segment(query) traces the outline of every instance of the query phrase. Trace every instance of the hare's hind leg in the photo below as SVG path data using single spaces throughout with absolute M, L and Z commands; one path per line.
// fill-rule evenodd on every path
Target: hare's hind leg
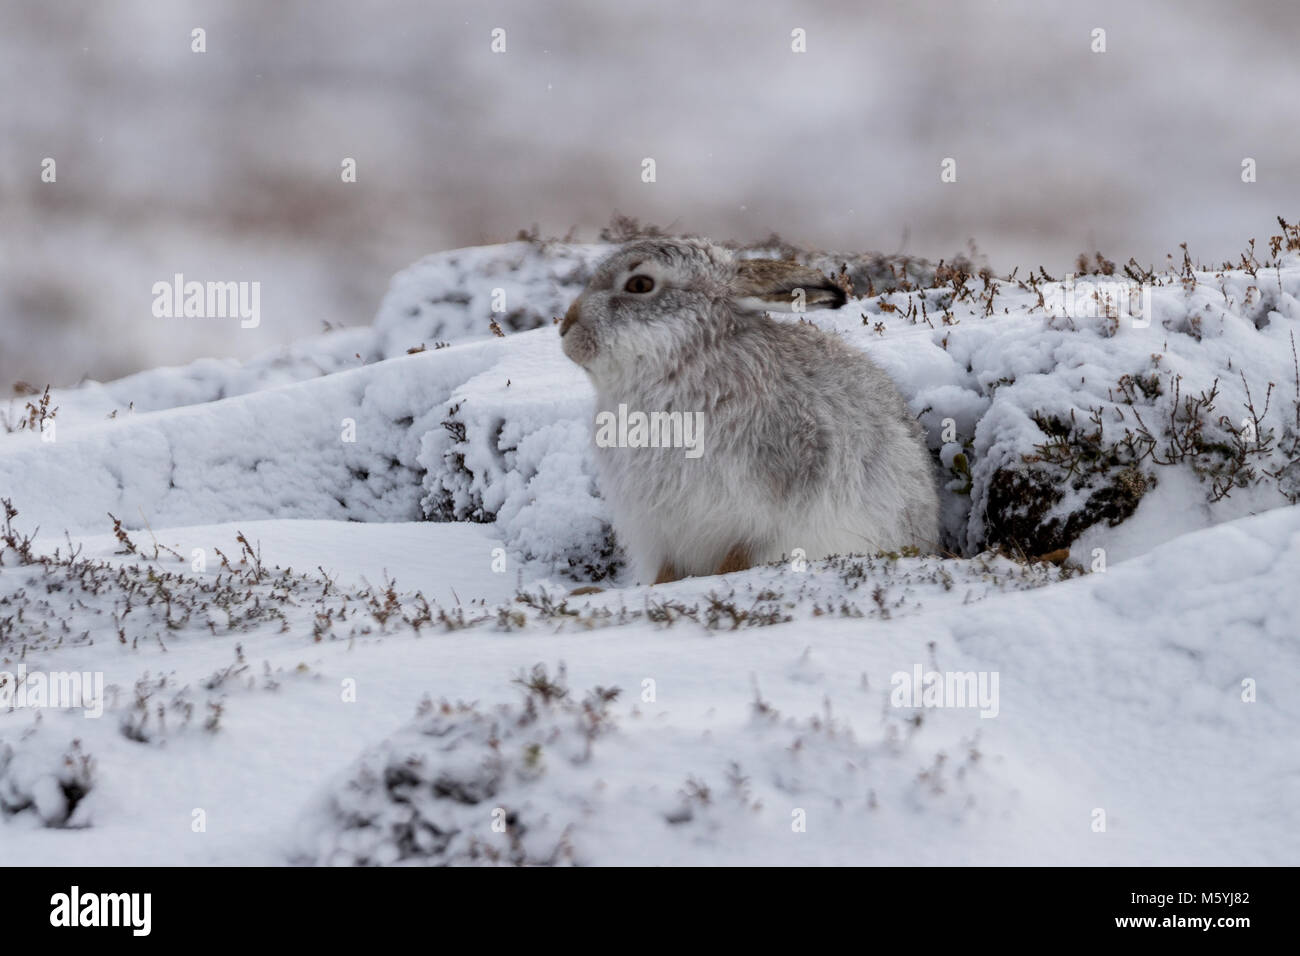
M 661 565 L 654 583 L 656 585 L 673 582 L 681 579 L 682 575 L 673 564 L 672 562 L 666 560 Z
M 746 570 L 752 566 L 752 558 L 749 550 L 746 546 L 737 544 L 733 546 L 724 557 L 715 574 L 726 574 Z

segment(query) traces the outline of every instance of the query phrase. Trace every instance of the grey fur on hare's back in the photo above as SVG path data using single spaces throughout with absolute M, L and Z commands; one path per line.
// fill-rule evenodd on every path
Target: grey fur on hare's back
M 595 447 L 601 490 L 611 507 L 615 531 L 642 582 L 732 571 L 803 551 L 810 560 L 834 553 L 892 551 L 909 546 L 931 552 L 938 543 L 938 503 L 932 462 L 917 422 L 887 375 L 860 351 L 808 324 L 775 321 L 764 310 L 788 309 L 799 295 L 810 307 L 843 304 L 844 292 L 820 272 L 791 262 L 737 259 L 727 250 L 703 240 L 652 240 L 631 242 L 603 262 L 559 326 L 565 353 L 587 371 L 595 387 L 597 413 L 683 413 L 703 422 L 700 458 L 672 447 Z

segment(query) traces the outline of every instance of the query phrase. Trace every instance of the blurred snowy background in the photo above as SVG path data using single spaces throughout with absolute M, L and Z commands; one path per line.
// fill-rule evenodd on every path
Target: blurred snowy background
M 1209 2 L 915 2 L 665 2 L 635 7 L 566 2 L 196 2 L 4 0 L 0 23 L 0 385 L 103 379 L 203 355 L 246 357 L 333 325 L 368 324 L 393 273 L 427 252 L 511 238 L 522 228 L 592 239 L 615 212 L 719 238 L 758 239 L 773 231 L 802 245 L 951 257 L 973 238 L 995 269 L 1042 264 L 1056 274 L 1085 249 L 1159 265 L 1178 239 L 1207 263 L 1237 256 L 1247 238 L 1275 231 L 1275 214 L 1294 214 L 1300 165 L 1300 62 L 1293 53 L 1300 6 L 1283 1 Z M 191 279 L 262 282 L 262 325 L 242 330 L 235 320 L 153 318 L 151 285 L 179 271 Z M 1247 155 L 1258 162 L 1258 183 L 1242 184 L 1239 165 Z M 940 184 L 939 161 L 957 158 L 958 183 Z M 358 183 L 340 182 L 342 158 L 357 158 Z M 490 53 L 490 31 L 507 29 L 507 54 Z M 641 183 L 641 159 L 656 158 L 658 182 Z M 40 182 L 43 158 L 57 159 L 58 183 Z M 790 31 L 807 30 L 808 53 L 791 53 Z M 192 28 L 207 30 L 207 53 L 190 52 Z M 1090 32 L 1106 29 L 1107 53 L 1092 53 Z

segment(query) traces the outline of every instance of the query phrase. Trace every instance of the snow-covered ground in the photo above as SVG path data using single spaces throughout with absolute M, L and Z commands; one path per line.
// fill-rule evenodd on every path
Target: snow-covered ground
M 0 497 L 12 503 L 0 557 L 0 764 L 0 860 L 11 863 L 1169 863 L 1294 863 L 1300 855 L 1300 593 L 1300 384 L 1292 342 L 1300 323 L 1300 234 L 1285 230 L 1278 248 L 1229 270 L 1184 267 L 1140 278 L 1150 296 L 1140 315 L 1112 317 L 1086 304 L 1123 274 L 1002 279 L 931 270 L 918 288 L 879 281 L 862 262 L 848 262 L 859 298 L 807 319 L 846 335 L 889 371 L 925 426 L 943 478 L 946 556 L 851 556 L 650 587 L 627 578 L 588 457 L 592 394 L 550 328 L 607 247 L 523 242 L 431 256 L 396 277 L 372 327 L 331 333 L 246 363 L 208 361 L 50 393 L 42 434 L 39 395 L 12 400 L 0 440 Z M 75 672 L 105 683 L 101 716 L 39 704 L 49 675 Z M 973 691 L 967 700 L 908 700 L 901 694 L 918 671 Z

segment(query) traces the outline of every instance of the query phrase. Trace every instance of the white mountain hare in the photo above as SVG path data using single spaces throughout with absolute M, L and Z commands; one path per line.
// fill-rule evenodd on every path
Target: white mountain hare
M 600 265 L 559 326 L 563 351 L 587 372 L 596 390 L 596 457 L 601 491 L 611 507 L 614 529 L 639 580 L 661 583 L 685 576 L 731 572 L 802 552 L 809 560 L 835 553 L 893 551 L 909 546 L 931 552 L 938 544 L 938 504 L 932 463 L 917 422 L 887 375 L 858 350 L 810 324 L 774 321 L 764 310 L 789 310 L 800 295 L 808 307 L 843 305 L 846 294 L 819 271 L 787 261 L 742 259 L 708 241 L 655 239 L 630 242 Z

